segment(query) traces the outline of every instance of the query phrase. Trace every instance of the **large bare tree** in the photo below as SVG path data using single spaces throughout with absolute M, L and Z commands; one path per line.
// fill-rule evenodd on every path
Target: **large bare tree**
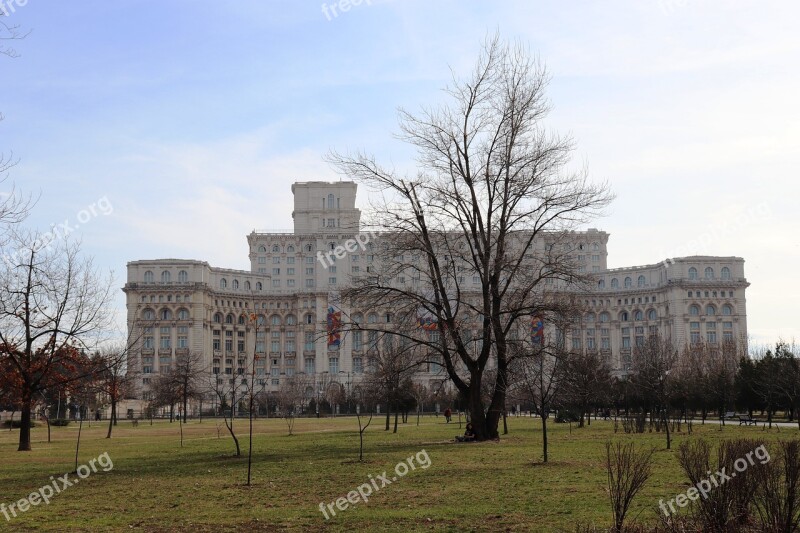
M 15 380 L 20 397 L 22 422 L 18 449 L 25 452 L 31 449 L 30 433 L 31 407 L 43 390 L 63 385 L 86 377 L 80 372 L 73 372 L 82 357 L 81 351 L 91 351 L 93 345 L 108 327 L 111 315 L 109 311 L 111 280 L 100 275 L 90 259 L 81 257 L 78 244 L 63 240 L 51 240 L 37 232 L 14 231 L 8 244 L 14 250 L 0 265 L 0 356 L 8 360 L 14 374 L 4 378 Z
M 470 76 L 454 80 L 445 91 L 448 100 L 439 107 L 425 108 L 417 115 L 400 110 L 401 139 L 417 149 L 418 170 L 410 177 L 381 165 L 370 155 L 330 153 L 327 158 L 340 172 L 375 191 L 370 226 L 384 232 L 377 251 L 380 261 L 342 293 L 343 298 L 408 316 L 418 314 L 437 326 L 436 337 L 423 327 L 407 336 L 424 347 L 443 365 L 456 388 L 467 400 L 478 439 L 496 438 L 503 408 L 512 337 L 536 316 L 546 318 L 559 313 L 560 298 L 546 298 L 548 290 L 579 286 L 584 279 L 570 252 L 559 245 L 545 248 L 545 242 L 556 243 L 564 234 L 600 214 L 613 198 L 605 184 L 591 184 L 584 169 L 570 168 L 573 140 L 546 131 L 542 122 L 550 109 L 545 93 L 549 75 L 523 46 L 505 44 L 498 37 L 488 40 Z M 487 407 L 481 397 L 482 381 L 491 357 L 496 360 L 492 397 Z

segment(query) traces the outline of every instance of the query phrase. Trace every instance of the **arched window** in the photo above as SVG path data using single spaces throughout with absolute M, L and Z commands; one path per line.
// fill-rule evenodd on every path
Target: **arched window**
M 290 314 L 291 315 L 287 315 L 286 320 L 286 324 L 289 325 L 296 325 L 296 318 L 294 315 Z
M 313 315 L 310 313 L 309 313 L 305 315 L 305 324 L 313 324 Z
M 232 282 L 232 288 L 235 289 L 239 289 L 239 281 L 235 279 Z
M 181 308 L 178 312 L 178 319 L 181 320 L 189 320 L 189 312 L 186 308 Z
M 238 324 L 240 325 L 244 325 L 246 321 L 245 315 L 240 315 L 238 318 Z
M 692 316 L 697 316 L 700 314 L 700 310 L 699 306 L 695 305 L 691 305 L 689 309 L 689 314 Z
M 327 198 L 327 205 L 328 209 L 333 209 L 334 207 L 335 198 L 333 194 L 329 194 Z
M 619 283 L 617 278 L 612 278 L 611 283 L 611 288 L 614 289 L 619 288 Z
M 733 308 L 729 305 L 725 304 L 722 308 L 722 314 L 726 316 L 729 316 L 733 314 Z
M 596 318 L 594 313 L 589 313 L 585 316 L 585 320 L 587 323 L 591 323 L 595 322 L 595 318 Z
M 245 281 L 244 286 L 245 290 L 250 291 L 251 289 L 251 285 L 250 281 Z
M 271 325 L 274 326 L 279 326 L 281 323 L 281 319 L 279 315 L 272 315 L 270 319 Z
M 634 320 L 637 321 L 642 321 L 644 318 L 644 314 L 641 310 L 638 310 L 634 311 Z
M 263 287 L 262 283 L 261 282 L 257 282 L 256 285 L 256 289 L 257 291 L 261 291 Z
M 171 279 L 171 275 L 170 272 L 165 270 L 166 271 L 162 271 L 161 276 L 161 282 L 164 283 L 169 283 Z
M 215 313 L 213 317 L 213 322 L 217 323 L 221 323 L 222 321 L 222 314 L 220 313 Z
M 276 244 L 272 246 L 272 252 L 275 253 L 279 253 L 280 251 L 280 246 Z
M 188 274 L 189 273 L 184 270 L 180 270 L 178 274 L 178 280 L 180 283 L 184 283 L 188 282 Z
M 598 288 L 600 289 L 604 289 L 605 287 L 605 281 L 606 280 L 602 279 L 598 281 Z
M 721 279 L 724 280 L 730 280 L 731 278 L 731 273 L 729 268 L 724 266 L 721 270 Z
M 359 324 L 363 323 L 363 315 L 360 313 L 354 313 L 351 318 L 353 323 L 355 324 Z
M 620 321 L 625 322 L 627 322 L 629 317 L 628 316 L 628 312 L 624 311 L 620 313 L 619 316 Z
M 159 315 L 161 320 L 171 320 L 172 318 L 172 312 L 168 309 L 162 309 Z
M 153 272 L 148 270 L 144 274 L 144 282 L 147 283 L 153 283 L 154 279 L 154 276 Z
M 151 309 L 145 309 L 142 314 L 142 318 L 145 320 L 154 320 L 155 318 L 155 314 L 153 310 Z
M 266 324 L 266 320 L 264 315 L 258 315 L 257 320 L 257 325 L 259 326 L 263 326 Z
M 706 315 L 708 316 L 712 316 L 716 314 L 716 310 L 714 306 L 710 304 L 709 303 L 706 307 Z
M 234 315 L 232 314 L 228 314 L 227 316 L 226 314 L 225 323 L 228 324 L 233 324 L 234 322 Z
M 336 248 L 336 243 L 332 242 L 330 242 L 329 245 L 330 250 L 335 250 Z
M 644 287 L 646 282 L 646 279 L 644 275 L 640 275 L 637 280 L 637 286 L 640 287 Z
M 709 267 L 707 267 L 704 272 L 704 275 L 706 280 L 710 280 L 714 279 L 714 272 L 713 268 Z
M 624 287 L 627 288 L 628 288 L 632 287 L 632 280 L 630 277 L 626 277 L 624 280 Z
M 649 311 L 648 309 L 647 316 L 648 320 L 652 321 L 657 320 L 657 311 L 654 309 L 650 309 Z
M 698 275 L 697 270 L 695 267 L 691 267 L 688 272 L 689 278 L 690 280 L 694 280 L 698 279 Z
M 368 320 L 367 318 L 368 323 L 377 323 L 377 314 L 375 313 L 370 313 L 368 316 Z
M 263 253 L 267 251 L 266 247 L 264 245 L 260 245 L 258 248 L 258 252 Z
M 286 250 L 288 254 L 289 253 L 294 253 L 295 251 L 295 247 L 292 245 L 288 245 Z
M 310 252 L 313 251 L 313 245 L 311 244 L 307 244 L 305 247 L 306 252 Z
M 596 242 L 592 244 L 592 248 L 594 251 L 598 251 L 600 250 L 600 246 L 598 242 L 597 244 Z
M 600 321 L 601 322 L 608 322 L 610 321 L 610 317 L 609 313 L 605 312 L 603 312 L 599 315 Z
M 222 289 L 226 289 L 227 287 L 227 280 L 224 278 L 223 277 L 220 281 L 220 288 Z

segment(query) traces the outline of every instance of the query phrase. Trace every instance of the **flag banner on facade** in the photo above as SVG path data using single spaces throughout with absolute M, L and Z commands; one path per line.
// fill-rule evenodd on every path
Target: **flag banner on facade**
M 335 311 L 333 307 L 329 307 L 327 315 L 327 325 L 328 347 L 339 347 L 341 340 L 341 323 L 342 311 Z
M 431 316 L 427 316 L 418 318 L 419 327 L 426 331 L 436 331 L 438 328 L 438 323 L 437 319 Z
M 531 326 L 531 339 L 533 344 L 542 344 L 544 339 L 544 327 L 543 320 L 540 316 L 536 316 L 532 318 Z

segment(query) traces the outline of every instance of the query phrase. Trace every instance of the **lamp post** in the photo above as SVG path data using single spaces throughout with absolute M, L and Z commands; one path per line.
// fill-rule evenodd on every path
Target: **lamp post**
M 347 389 L 347 414 L 351 414 L 350 401 L 350 387 L 351 383 L 350 378 L 351 372 L 339 371 L 339 374 L 346 374 L 347 378 L 345 385 L 346 385 Z

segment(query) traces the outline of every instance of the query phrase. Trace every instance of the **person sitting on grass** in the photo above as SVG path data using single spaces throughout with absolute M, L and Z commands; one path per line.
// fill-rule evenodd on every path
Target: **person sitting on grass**
M 467 423 L 464 435 L 462 436 L 456 436 L 456 440 L 459 442 L 466 442 L 475 440 L 476 436 L 472 423 Z

